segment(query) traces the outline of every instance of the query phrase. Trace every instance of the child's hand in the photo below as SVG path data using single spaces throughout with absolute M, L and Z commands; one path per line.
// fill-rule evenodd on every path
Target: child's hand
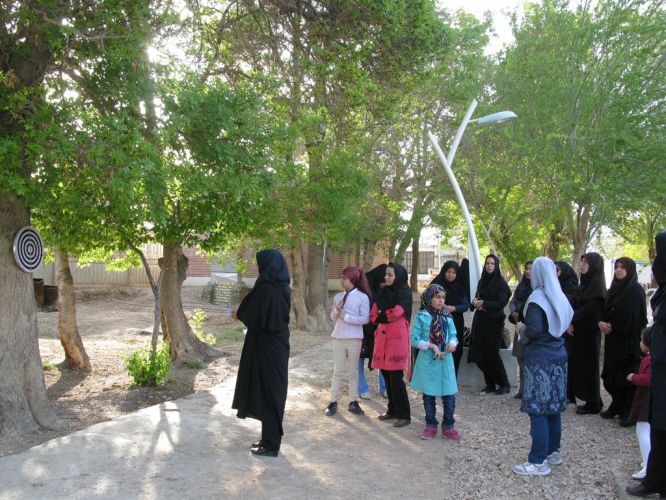
M 632 373 L 629 373 L 626 378 L 627 381 L 630 382 L 632 381 L 632 377 L 636 374 Z
M 456 348 L 457 347 L 452 344 L 453 343 L 449 343 L 446 347 L 446 351 L 450 353 L 451 353 L 455 352 Z

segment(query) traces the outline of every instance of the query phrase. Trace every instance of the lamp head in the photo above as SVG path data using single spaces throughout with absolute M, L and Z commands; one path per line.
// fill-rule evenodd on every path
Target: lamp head
M 506 110 L 508 111 L 503 111 L 484 116 L 475 120 L 478 124 L 484 124 L 501 123 L 517 118 L 517 116 L 514 112 Z

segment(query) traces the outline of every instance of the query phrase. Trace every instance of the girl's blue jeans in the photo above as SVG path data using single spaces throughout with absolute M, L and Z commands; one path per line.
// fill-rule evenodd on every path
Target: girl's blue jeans
M 366 358 L 360 358 L 358 365 L 358 394 L 366 394 L 369 390 L 369 384 L 365 376 L 365 366 Z M 376 370 L 378 374 L 379 392 L 384 393 L 386 392 L 386 387 L 385 382 L 380 370 Z
M 454 417 L 455 403 L 455 395 L 448 395 L 446 396 L 441 396 L 443 407 L 443 414 L 442 429 L 449 429 L 454 427 L 455 421 Z M 423 397 L 426 424 L 428 427 L 437 428 L 438 424 L 438 420 L 436 418 L 436 401 L 437 397 L 424 394 Z
M 544 462 L 550 454 L 560 449 L 561 431 L 562 433 L 561 422 L 561 413 L 553 415 L 530 415 L 531 423 L 530 433 L 532 438 L 532 443 L 530 452 L 528 456 L 528 462 L 535 464 L 540 464 Z

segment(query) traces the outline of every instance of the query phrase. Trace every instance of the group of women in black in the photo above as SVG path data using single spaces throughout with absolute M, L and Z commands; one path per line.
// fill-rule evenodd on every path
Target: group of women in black
M 583 404 L 577 407 L 577 414 L 597 414 L 609 419 L 619 415 L 621 425 L 631 425 L 628 419 L 635 387 L 627 381 L 627 375 L 637 372 L 640 361 L 640 340 L 647 316 L 644 290 L 639 286 L 635 261 L 625 257 L 616 260 L 612 283 L 607 291 L 603 270 L 603 259 L 599 254 L 592 252 L 583 255 L 580 262 L 580 283 L 570 265 L 560 261 L 554 262 L 562 291 L 571 304 L 574 312 L 566 337 L 568 360 L 568 396 L 571 401 L 581 400 Z M 277 456 L 280 447 L 288 381 L 290 289 L 287 263 L 278 250 L 264 250 L 256 254 L 259 276 L 252 291 L 243 301 L 234 315 L 248 327 L 242 352 L 233 404 L 240 418 L 256 418 L 262 422 L 261 439 L 251 445 L 251 453 L 258 455 Z M 505 317 L 504 310 L 512 294 L 500 271 L 499 258 L 490 254 L 486 259 L 474 299 L 470 302 L 464 271 L 453 261 L 447 261 L 433 281 L 446 289 L 446 307 L 452 316 L 458 333 L 464 331 L 463 314 L 468 308 L 475 311 L 472 327 L 471 356 L 483 373 L 486 385 L 484 393 L 506 394 L 509 390 L 509 381 L 499 353 Z M 657 257 L 653 265 L 653 273 L 659 288 L 652 300 L 654 323 L 652 332 L 651 431 L 652 448 L 645 479 L 629 493 L 654 492 L 666 494 L 666 409 L 666 289 L 666 232 L 657 236 Z M 392 266 L 403 274 L 380 291 L 381 273 L 385 269 L 378 270 L 374 290 L 378 295 L 375 306 L 382 306 L 378 316 L 395 306 L 403 296 L 396 289 L 407 287 L 404 268 L 396 264 Z M 392 377 L 391 367 L 380 366 L 386 373 L 389 390 L 389 410 L 396 413 L 406 397 L 406 391 L 402 377 Z M 520 320 L 521 303 L 531 292 L 528 278 L 522 280 L 514 295 L 516 322 Z M 600 378 L 612 399 L 604 412 L 600 392 Z M 605 339 L 603 369 L 600 374 L 599 361 L 602 334 Z M 454 356 L 456 374 L 462 354 L 461 341 Z M 409 321 L 411 301 L 404 300 L 405 318 Z M 400 347 L 385 345 L 384 349 L 394 357 Z M 408 421 L 410 417 L 407 413 L 399 416 Z

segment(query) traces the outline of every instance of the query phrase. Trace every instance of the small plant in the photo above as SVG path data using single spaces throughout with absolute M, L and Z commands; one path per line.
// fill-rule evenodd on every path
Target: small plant
M 206 316 L 205 312 L 201 309 L 197 308 L 193 313 L 189 321 L 193 332 L 198 339 L 207 344 L 212 345 L 216 344 L 217 339 L 214 335 L 207 333 L 203 331 L 203 325 L 206 320 Z
M 202 367 L 202 363 L 199 361 L 189 361 L 186 366 L 189 368 L 194 369 L 199 369 Z
M 143 348 L 136 351 L 129 355 L 125 360 L 127 370 L 129 375 L 137 385 L 146 385 L 159 386 L 165 384 L 171 365 L 169 345 L 165 344 L 154 353 L 151 348 Z
M 50 363 L 47 363 L 43 365 L 43 370 L 48 371 L 48 370 L 52 370 L 56 369 L 56 366 Z

